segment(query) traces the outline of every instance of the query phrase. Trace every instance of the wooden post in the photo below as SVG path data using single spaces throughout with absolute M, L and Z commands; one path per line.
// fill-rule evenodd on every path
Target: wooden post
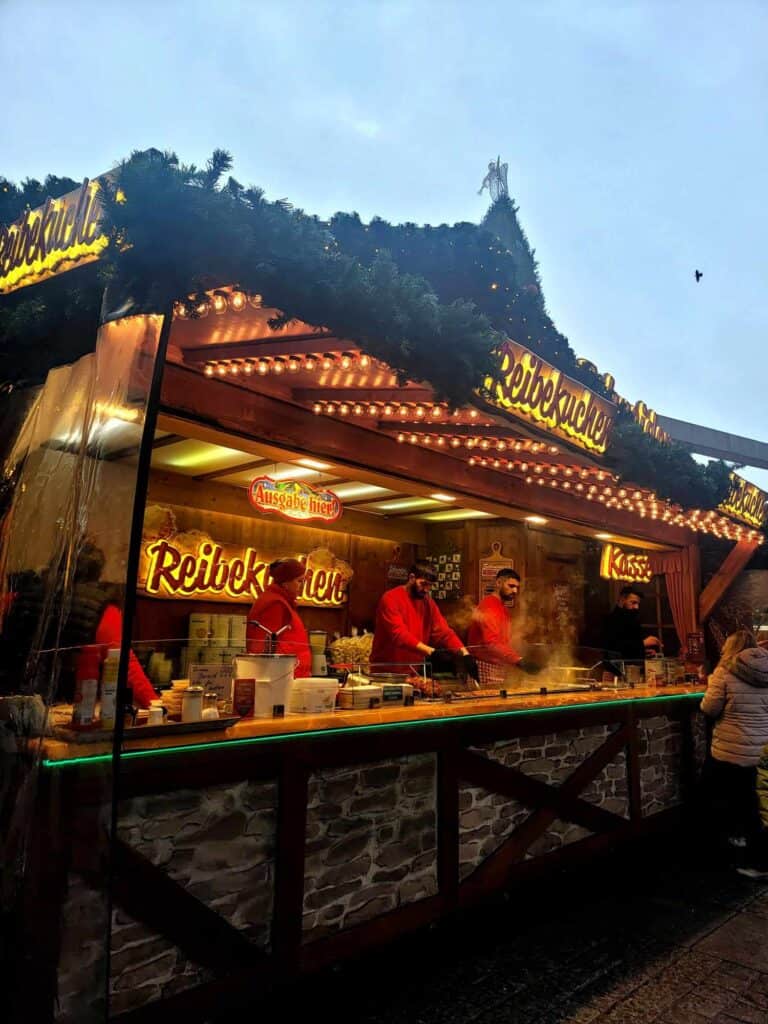
M 744 569 L 751 559 L 758 546 L 755 541 L 746 541 L 742 540 L 735 544 L 716 573 L 709 582 L 701 594 L 699 602 L 699 620 L 703 624 L 711 615 L 739 574 Z

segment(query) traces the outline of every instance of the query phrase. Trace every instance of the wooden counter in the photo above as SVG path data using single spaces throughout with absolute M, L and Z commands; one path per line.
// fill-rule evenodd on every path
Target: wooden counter
M 200 747 L 221 744 L 230 745 L 239 741 L 266 741 L 313 735 L 335 735 L 352 730 L 382 730 L 485 717 L 509 717 L 559 711 L 586 709 L 602 705 L 643 705 L 678 698 L 702 698 L 703 692 L 698 685 L 675 686 L 643 686 L 501 698 L 496 694 L 467 696 L 449 701 L 418 701 L 414 706 L 357 710 L 338 710 L 322 714 L 289 714 L 279 719 L 244 719 L 225 730 L 204 730 L 176 735 L 171 730 L 167 736 L 129 739 L 124 745 L 123 752 L 127 757 L 143 752 Z M 43 744 L 44 765 L 51 768 L 60 762 L 96 758 L 103 760 L 112 754 L 111 740 L 107 734 L 90 733 L 76 739 L 46 738 Z

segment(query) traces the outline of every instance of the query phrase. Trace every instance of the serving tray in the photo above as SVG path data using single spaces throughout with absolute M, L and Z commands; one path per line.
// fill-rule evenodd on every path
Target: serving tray
M 161 725 L 138 725 L 125 728 L 123 734 L 124 739 L 136 739 L 156 737 L 164 737 L 171 738 L 176 735 L 217 730 L 225 730 L 240 720 L 240 716 L 229 716 L 212 719 L 188 722 L 168 722 Z

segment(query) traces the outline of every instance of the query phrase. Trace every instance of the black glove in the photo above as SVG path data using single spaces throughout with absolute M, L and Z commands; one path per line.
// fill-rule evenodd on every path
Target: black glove
M 523 658 L 517 663 L 517 667 L 527 674 L 536 675 L 542 671 L 542 666 L 529 659 Z
M 479 675 L 477 659 L 471 654 L 462 655 L 462 669 L 464 673 L 472 678 L 477 682 L 479 682 Z

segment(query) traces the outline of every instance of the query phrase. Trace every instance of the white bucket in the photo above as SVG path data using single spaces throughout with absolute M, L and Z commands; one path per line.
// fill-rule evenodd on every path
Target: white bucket
M 254 713 L 255 717 L 272 717 L 274 707 L 280 706 L 287 711 L 293 682 L 294 671 L 298 661 L 297 656 L 286 654 L 245 654 L 236 656 L 233 660 L 233 679 L 255 679 L 255 700 Z

